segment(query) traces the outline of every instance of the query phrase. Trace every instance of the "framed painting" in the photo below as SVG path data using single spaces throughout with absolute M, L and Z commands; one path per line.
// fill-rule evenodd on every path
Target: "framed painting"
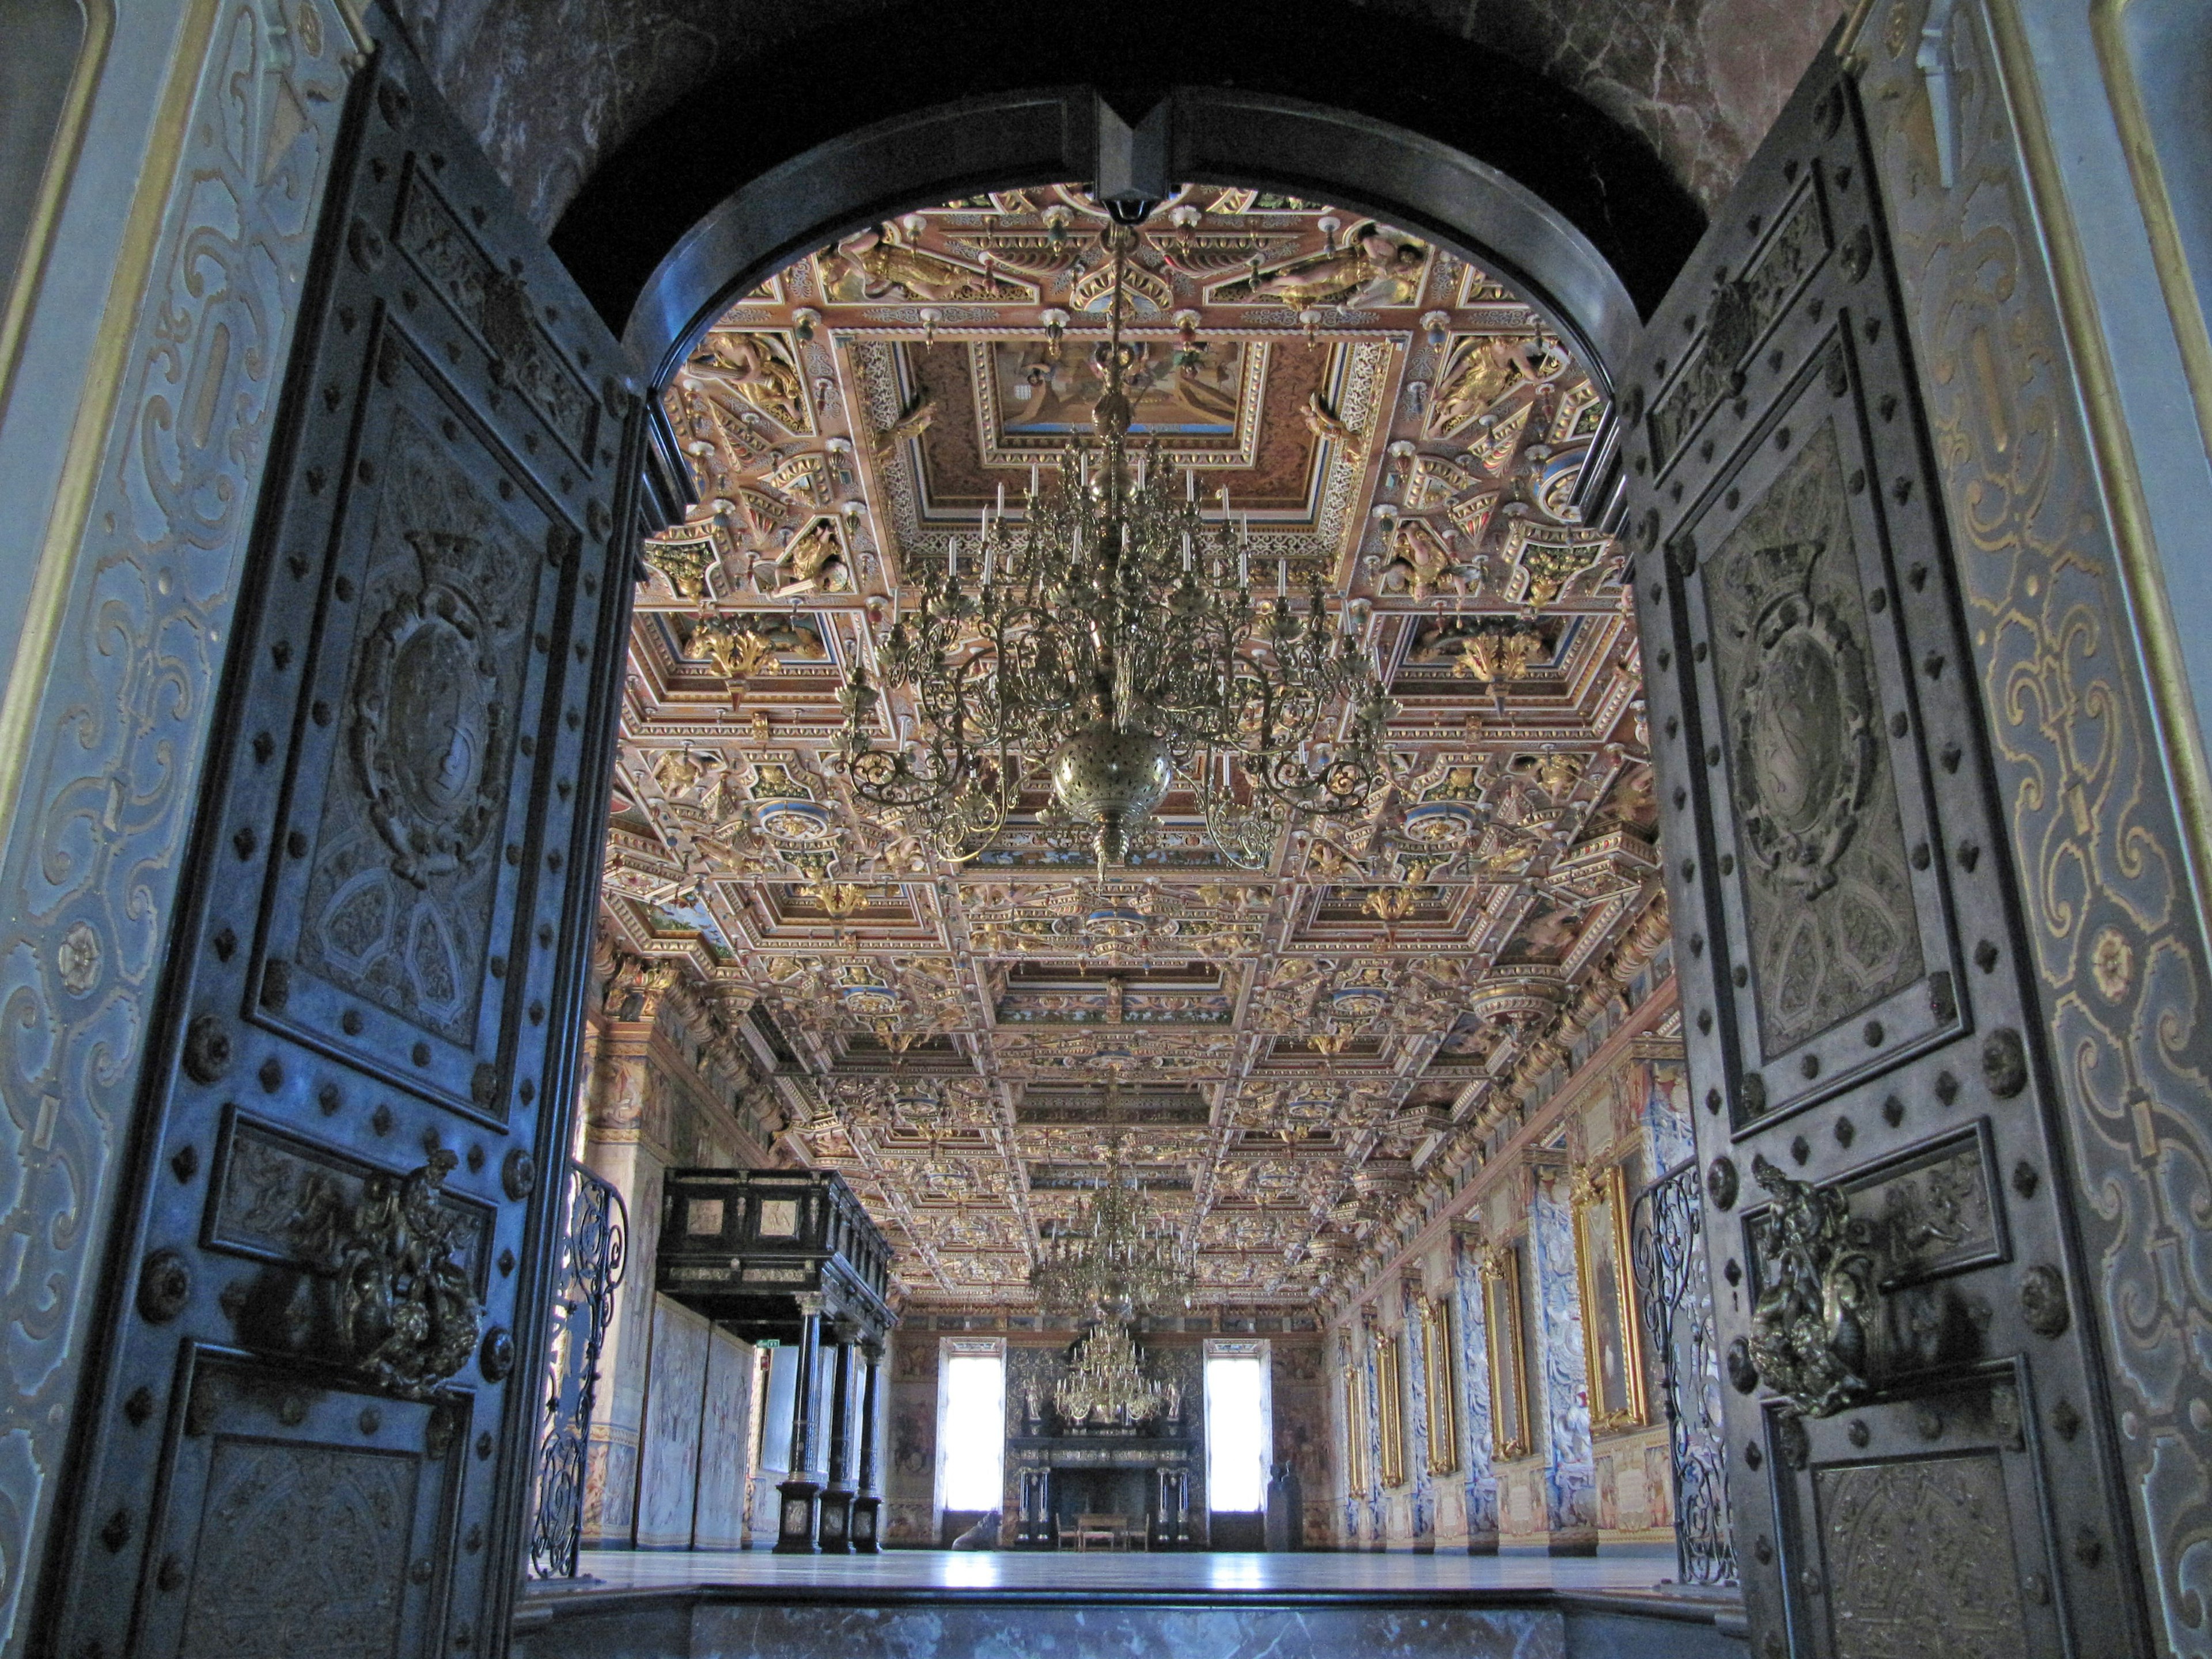
M 1649 1421 L 1647 1389 L 1632 1261 L 1629 1206 L 1623 1168 L 1616 1164 L 1599 1170 L 1577 1170 L 1570 1188 L 1574 1220 L 1576 1257 L 1593 1431 L 1602 1434 L 1642 1427 Z
M 1424 1297 L 1419 1305 L 1422 1328 L 1425 1382 L 1427 1470 L 1431 1474 L 1444 1474 L 1456 1470 L 1460 1464 L 1458 1395 L 1454 1363 L 1455 1343 L 1450 1304 L 1446 1299 Z
M 1402 1358 L 1405 1338 L 1402 1333 L 1377 1334 L 1376 1340 L 1376 1380 L 1382 1485 L 1387 1489 L 1402 1485 L 1405 1480 Z
M 1371 1484 L 1363 1370 L 1358 1364 L 1347 1363 L 1343 1366 L 1344 1407 L 1347 1449 L 1346 1465 L 1347 1491 L 1356 1495 L 1365 1492 Z
M 1493 1456 L 1499 1462 L 1526 1457 L 1532 1448 L 1525 1378 L 1518 1249 L 1514 1245 L 1491 1246 L 1482 1258 L 1486 1338 L 1490 1374 Z

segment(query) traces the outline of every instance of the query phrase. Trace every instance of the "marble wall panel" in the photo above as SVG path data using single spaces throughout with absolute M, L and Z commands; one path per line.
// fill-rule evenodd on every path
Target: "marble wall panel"
M 688 1547 L 691 1543 L 699 1484 L 702 1415 L 707 1389 L 711 1328 L 708 1321 L 663 1297 L 655 1298 L 653 1359 L 640 1451 L 640 1472 L 635 1541 L 640 1547 Z
M 1535 1170 L 1530 1217 L 1532 1373 L 1530 1380 L 1545 1462 L 1548 1524 L 1554 1531 L 1595 1527 L 1590 1417 L 1579 1291 L 1576 1273 L 1572 1218 L 1565 1167 L 1547 1165 Z
M 717 1328 L 709 1334 L 692 1541 L 695 1548 L 739 1548 L 744 1541 L 751 1472 L 750 1429 L 755 1347 Z

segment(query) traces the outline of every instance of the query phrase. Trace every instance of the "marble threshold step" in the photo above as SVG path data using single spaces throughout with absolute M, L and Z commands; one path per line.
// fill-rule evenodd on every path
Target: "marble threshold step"
M 591 1552 L 576 1586 L 535 1582 L 525 1588 L 513 1626 L 514 1659 L 1123 1659 L 1134 1653 L 1169 1659 L 1746 1659 L 1741 1601 L 1733 1592 L 1651 1583 L 1650 1563 L 1359 1555 L 954 1556 L 940 1552 L 894 1552 L 878 1558 L 810 1558 L 714 1553 Z

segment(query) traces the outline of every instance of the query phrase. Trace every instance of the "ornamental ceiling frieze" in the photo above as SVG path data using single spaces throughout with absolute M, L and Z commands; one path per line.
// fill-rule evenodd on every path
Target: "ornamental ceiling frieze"
M 1200 1301 L 1308 1301 L 1459 1161 L 1655 947 L 1656 820 L 1633 629 L 1613 544 L 1582 518 L 1582 471 L 1607 417 L 1601 389 L 1534 309 L 1480 268 L 1413 235 L 1328 205 L 1217 187 L 1185 187 L 1140 229 L 1129 282 L 1133 434 L 1194 471 L 1203 507 L 1247 530 L 1256 592 L 1319 576 L 1330 619 L 1370 641 L 1391 696 L 1387 787 L 1359 814 L 1281 823 L 1240 868 L 1217 852 L 1190 781 L 1179 777 L 1121 866 L 1103 871 L 1046 818 L 1040 781 L 979 857 L 956 866 L 851 789 L 837 753 L 842 692 L 911 604 L 908 572 L 940 567 L 988 509 L 1020 523 L 1033 467 L 1048 474 L 1097 398 L 1108 289 L 1103 216 L 1075 186 L 982 196 L 886 222 L 796 262 L 728 307 L 662 394 L 697 489 L 690 518 L 647 544 L 634 626 L 605 880 L 606 930 L 626 953 L 679 969 L 769 1043 L 792 1118 L 785 1153 L 844 1173 L 894 1242 L 907 1292 L 943 1301 L 1020 1302 L 1039 1232 L 1066 1219 L 1115 1152 L 1194 1249 Z M 891 691 L 886 730 L 915 717 Z

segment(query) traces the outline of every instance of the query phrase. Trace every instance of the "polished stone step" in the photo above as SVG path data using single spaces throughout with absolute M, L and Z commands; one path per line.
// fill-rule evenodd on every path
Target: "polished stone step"
M 1308 1553 L 1060 1557 L 913 1551 L 860 1559 L 711 1553 L 589 1552 L 580 1586 L 531 1585 L 514 1624 L 515 1659 L 1121 1659 L 1136 1653 L 1166 1659 L 1745 1659 L 1740 1601 L 1732 1595 L 1656 1584 L 1652 1560 Z

